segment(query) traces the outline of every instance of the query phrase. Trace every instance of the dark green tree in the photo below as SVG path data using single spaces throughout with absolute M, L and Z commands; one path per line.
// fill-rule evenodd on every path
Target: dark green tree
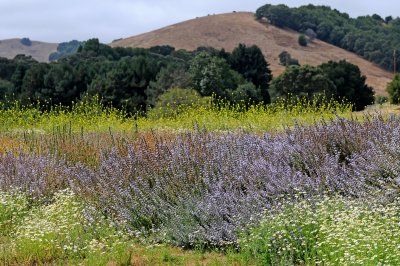
M 301 66 L 290 66 L 279 76 L 273 79 L 270 86 L 270 94 L 273 102 L 279 98 L 298 97 L 307 97 L 312 98 L 317 95 L 323 95 L 329 98 L 336 95 L 336 88 L 332 81 L 326 76 L 320 68 L 307 65 Z
M 298 38 L 298 41 L 299 45 L 304 47 L 307 46 L 308 43 L 306 38 L 305 35 L 301 34 Z
M 176 87 L 183 88 L 188 88 L 192 86 L 192 82 L 186 67 L 185 64 L 173 62 L 164 67 L 158 72 L 155 80 L 150 81 L 149 86 L 146 91 L 146 104 L 151 106 L 155 105 L 159 96 L 167 91 L 168 89 Z
M 13 60 L 12 60 L 5 58 L 0 57 L 0 79 L 7 80 L 9 80 L 10 81 L 13 74 L 14 73 L 17 66 L 16 62 Z
M 269 65 L 264 56 L 260 48 L 254 45 L 248 47 L 243 44 L 239 44 L 239 46 L 235 48 L 229 58 L 229 62 L 231 66 L 231 68 L 241 74 L 246 80 L 251 82 L 255 85 L 256 89 L 260 91 L 259 95 L 261 95 L 261 98 L 256 100 L 258 102 L 263 101 L 266 103 L 270 103 L 270 97 L 268 92 L 269 84 L 272 78 L 271 72 L 269 68 Z
M 63 63 L 61 64 L 57 64 L 51 65 L 51 67 L 44 77 L 44 85 L 45 89 L 42 89 L 40 93 L 44 99 L 51 100 L 54 104 L 58 104 L 69 105 L 72 101 L 77 99 L 83 91 L 79 91 L 76 84 L 76 74 L 74 68 L 68 64 Z
M 100 43 L 98 39 L 97 38 L 93 38 L 88 40 L 83 44 L 82 49 L 78 49 L 78 52 L 81 53 L 87 54 L 89 56 L 93 57 L 97 57 L 102 56 L 108 59 L 113 60 L 118 59 L 118 55 L 116 51 L 114 49 L 107 45 Z
M 394 19 L 393 18 L 392 16 L 388 16 L 386 17 L 385 18 L 385 23 L 387 24 Z
M 32 44 L 31 40 L 28 38 L 25 37 L 21 39 L 20 42 L 21 44 L 27 46 L 31 46 Z
M 341 99 L 345 98 L 350 102 L 354 104 L 354 108 L 357 110 L 362 110 L 366 105 L 370 105 L 374 102 L 373 89 L 366 84 L 366 77 L 361 74 L 359 67 L 344 60 L 340 60 L 342 61 L 336 62 L 330 61 L 321 65 L 320 67 L 327 77 L 335 84 L 336 88 L 336 98 Z
M 237 72 L 233 71 L 228 64 L 224 59 L 218 57 L 212 56 L 205 52 L 200 52 L 192 61 L 190 65 L 189 72 L 191 78 L 193 83 L 193 88 L 200 92 L 201 96 L 210 96 L 214 94 L 223 97 L 227 97 L 230 93 L 230 91 L 236 89 L 239 83 L 241 83 L 240 76 Z
M 41 98 L 41 93 L 45 88 L 44 82 L 44 78 L 49 69 L 49 65 L 44 63 L 39 63 L 41 64 L 36 64 L 32 66 L 27 70 L 25 74 L 22 82 L 21 91 L 18 98 L 23 102 L 27 103 L 28 100 L 35 100 Z
M 169 55 L 175 51 L 175 48 L 171 46 L 167 45 L 158 45 L 149 48 L 149 52 L 158 54 L 166 56 Z
M 296 65 L 300 65 L 297 59 L 292 58 L 290 54 L 286 51 L 284 51 L 279 54 L 279 56 L 280 64 L 284 66 Z
M 391 82 L 387 84 L 386 91 L 388 92 L 389 96 L 390 103 L 395 104 L 399 104 L 400 102 L 400 74 L 396 74 Z
M 151 80 L 154 80 L 159 70 L 156 60 L 142 56 L 130 58 L 128 57 L 124 58 L 113 64 L 112 69 L 107 71 L 105 75 L 96 75 L 88 88 L 88 93 L 90 96 L 99 95 L 102 99 L 103 103 L 112 105 L 119 108 L 126 108 L 128 111 L 133 112 L 140 110 L 145 110 L 146 104 L 146 94 L 145 92 Z
M 12 94 L 14 90 L 14 85 L 10 82 L 6 80 L 0 79 L 0 100 L 4 100 L 7 98 L 11 100 L 13 96 Z
M 260 19 L 260 18 L 264 17 L 269 19 L 270 23 L 278 27 L 286 27 L 290 26 L 292 22 L 291 17 L 292 19 L 292 10 L 287 6 L 282 4 L 274 6 L 268 4 L 264 6 L 259 8 L 256 12 L 256 16 Z
M 232 102 L 245 104 L 246 105 L 255 103 L 259 102 L 260 98 L 262 97 L 261 92 L 253 83 L 249 82 L 245 82 L 245 83 L 238 85 L 238 87 L 234 90 L 233 90 L 229 96 L 229 98 Z

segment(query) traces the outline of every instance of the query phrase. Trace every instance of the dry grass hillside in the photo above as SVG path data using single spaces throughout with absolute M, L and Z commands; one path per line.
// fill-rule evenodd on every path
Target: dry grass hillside
M 35 59 L 40 62 L 47 62 L 50 54 L 57 51 L 58 43 L 47 43 L 43 42 L 33 41 L 32 42 L 31 46 L 26 46 L 21 44 L 19 39 L 8 39 L 6 40 L 0 40 L 0 57 L 3 57 L 11 59 L 15 57 L 16 55 L 21 54 L 30 55 Z
M 354 54 L 321 41 L 316 40 L 307 47 L 300 46 L 297 41 L 299 34 L 293 31 L 279 28 L 271 25 L 261 23 L 255 20 L 253 13 L 247 12 L 236 12 L 225 14 L 207 16 L 190 20 L 163 28 L 150 32 L 117 41 L 110 45 L 114 47 L 120 46 L 125 47 L 142 47 L 146 48 L 157 45 L 170 45 L 178 49 L 182 49 L 193 50 L 200 46 L 211 46 L 217 48 L 223 48 L 228 51 L 232 51 L 240 42 L 249 45 L 255 44 L 260 47 L 270 65 L 271 70 L 275 76 L 280 74 L 285 68 L 279 64 L 278 55 L 283 51 L 287 51 L 302 64 L 318 65 L 331 60 L 338 60 L 345 59 L 350 62 L 359 66 L 363 74 L 367 76 L 367 83 L 375 89 L 376 94 L 381 95 L 386 95 L 385 89 L 386 85 L 392 78 L 392 74 L 384 70 Z

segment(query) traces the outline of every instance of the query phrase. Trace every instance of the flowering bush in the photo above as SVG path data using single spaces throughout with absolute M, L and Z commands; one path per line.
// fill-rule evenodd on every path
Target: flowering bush
M 298 126 L 277 136 L 265 135 L 261 137 L 250 134 L 236 133 L 219 134 L 208 132 L 198 132 L 194 134 L 183 134 L 171 141 L 160 139 L 154 139 L 154 146 L 144 142 L 137 147 L 127 146 L 127 154 L 122 154 L 115 149 L 110 153 L 103 156 L 101 166 L 96 171 L 79 164 L 73 169 L 71 178 L 73 189 L 79 194 L 95 202 L 106 211 L 135 230 L 159 229 L 164 239 L 180 245 L 190 246 L 201 243 L 215 245 L 228 244 L 236 241 L 239 229 L 273 205 L 279 202 L 278 198 L 293 198 L 299 191 L 306 197 L 318 195 L 331 195 L 338 194 L 356 198 L 378 193 L 385 197 L 396 195 L 399 183 L 398 140 L 400 136 L 399 118 L 393 116 L 386 120 L 381 117 L 367 119 L 363 122 L 352 120 L 338 120 L 309 127 Z
M 305 199 L 321 195 L 341 195 L 353 198 L 365 198 L 371 195 L 384 199 L 395 197 L 399 189 L 400 118 L 396 116 L 386 117 L 365 117 L 362 121 L 339 119 L 310 126 L 296 126 L 276 135 L 268 134 L 260 136 L 248 133 L 224 133 L 200 131 L 193 133 L 181 133 L 172 139 L 155 136 L 152 141 L 145 139 L 135 146 L 127 145 L 125 151 L 122 147 L 103 154 L 97 169 L 79 163 L 71 166 L 50 157 L 8 153 L 0 156 L 0 189 L 7 190 L 11 188 L 39 195 L 54 192 L 67 186 L 83 199 L 114 219 L 116 223 L 125 225 L 134 233 L 141 235 L 156 232 L 156 240 L 169 242 L 182 246 L 205 245 L 226 245 L 235 244 L 241 229 L 253 221 L 257 221 L 265 209 L 269 209 L 284 199 L 295 199 L 299 192 Z

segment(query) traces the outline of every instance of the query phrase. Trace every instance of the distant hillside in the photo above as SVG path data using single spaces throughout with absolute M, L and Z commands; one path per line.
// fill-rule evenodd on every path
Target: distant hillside
M 211 46 L 217 48 L 223 48 L 228 51 L 232 51 L 240 42 L 249 45 L 255 44 L 260 47 L 267 60 L 275 77 L 284 71 L 284 67 L 280 65 L 278 55 L 283 51 L 287 51 L 302 64 L 318 65 L 331 60 L 337 61 L 343 59 L 359 66 L 363 74 L 367 76 L 367 83 L 375 89 L 376 94 L 381 95 L 386 95 L 385 89 L 386 85 L 392 78 L 392 74 L 378 67 L 372 63 L 352 53 L 319 40 L 315 40 L 306 47 L 303 47 L 298 44 L 298 39 L 299 33 L 297 32 L 276 27 L 266 23 L 261 23 L 255 19 L 254 13 L 246 12 L 237 12 L 225 14 L 208 16 L 190 20 L 147 33 L 116 41 L 109 45 L 116 47 L 142 47 L 147 48 L 158 45 L 169 45 L 179 49 L 193 50 L 200 46 Z
M 9 39 L 5 40 L 0 40 L 0 57 L 3 57 L 11 59 L 15 57 L 16 55 L 21 54 L 29 55 L 38 61 L 43 62 L 48 62 L 50 54 L 57 51 L 58 43 L 48 43 L 36 41 L 31 41 L 31 45 L 29 46 L 21 44 L 21 39 Z
M 313 36 L 321 40 L 355 53 L 387 70 L 392 71 L 394 68 L 394 62 L 396 61 L 396 69 L 400 68 L 400 56 L 397 52 L 397 60 L 394 59 L 394 50 L 400 51 L 400 18 L 389 16 L 383 18 L 377 14 L 361 16 L 354 18 L 350 17 L 349 14 L 333 9 L 328 6 L 316 6 L 311 4 L 298 7 L 291 8 L 283 4 L 277 5 L 266 4 L 256 10 L 256 17 L 259 19 L 266 19 L 273 25 L 283 28 L 287 28 Z

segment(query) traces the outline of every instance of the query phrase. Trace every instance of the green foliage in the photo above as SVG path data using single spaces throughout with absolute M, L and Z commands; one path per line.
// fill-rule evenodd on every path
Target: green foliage
M 312 31 L 316 33 L 316 37 L 322 40 L 355 53 L 373 62 L 386 69 L 393 70 L 393 49 L 399 49 L 400 35 L 400 19 L 389 16 L 384 20 L 379 16 L 375 14 L 371 16 L 361 16 L 356 18 L 352 18 L 347 14 L 331 8 L 327 6 L 315 6 L 311 4 L 294 8 L 290 8 L 284 5 L 273 5 L 267 4 L 257 9 L 256 14 L 257 18 L 266 18 L 274 25 L 281 27 L 286 27 L 305 34 Z M 400 54 L 397 61 L 400 65 Z M 397 69 L 400 69 L 398 64 Z
M 27 102 L 29 98 L 36 99 L 38 96 L 37 92 L 39 92 L 45 90 L 44 80 L 46 72 L 48 71 L 48 64 L 44 64 L 40 63 L 42 64 L 36 64 L 30 67 L 26 72 L 23 78 L 22 82 L 21 91 L 19 97 L 23 102 L 27 103 Z M 35 88 L 39 88 L 39 90 L 35 90 Z
M 263 101 L 266 103 L 270 103 L 270 97 L 268 91 L 269 83 L 272 79 L 272 75 L 270 70 L 268 67 L 269 65 L 261 51 L 257 46 L 253 45 L 249 47 L 243 44 L 239 44 L 238 48 L 235 48 L 229 58 L 229 62 L 233 70 L 237 71 L 239 73 L 247 80 L 253 83 L 256 88 L 259 92 L 252 94 L 252 98 L 257 102 Z M 255 98 L 256 95 L 262 96 L 261 97 Z
M 6 80 L 4 80 L 0 78 L 0 100 L 5 100 L 6 98 L 11 96 L 11 93 L 14 89 L 14 85 L 10 82 Z
M 155 80 L 150 81 L 149 85 L 146 91 L 146 104 L 151 106 L 155 105 L 158 97 L 169 89 L 175 87 L 183 88 L 187 88 L 191 87 L 191 79 L 188 73 L 186 64 L 179 62 L 173 62 L 162 68 L 157 74 Z
M 141 109 L 145 110 L 145 91 L 149 85 L 150 81 L 154 79 L 158 71 L 158 66 L 155 60 L 148 57 L 140 56 L 131 58 L 126 57 L 113 64 L 113 68 L 108 71 L 105 76 L 101 75 L 97 75 L 92 81 L 87 90 L 88 94 L 92 96 L 97 95 L 101 97 L 104 104 L 111 104 L 116 107 L 120 108 L 125 107 L 129 112 L 134 112 Z
M 324 95 L 329 98 L 336 95 L 336 88 L 334 84 L 323 72 L 320 68 L 307 65 L 301 66 L 290 66 L 286 68 L 285 72 L 278 77 L 273 79 L 270 86 L 270 92 L 272 100 L 275 101 L 280 98 L 287 98 L 293 96 L 303 96 L 311 98 L 315 97 L 317 95 Z
M 157 45 L 149 48 L 149 52 L 155 53 L 158 54 L 165 56 L 172 54 L 175 50 L 175 48 L 171 46 L 167 45 L 163 45 L 161 46 Z
M 288 6 L 281 4 L 275 6 L 268 4 L 256 10 L 256 17 L 259 19 L 263 17 L 264 17 L 268 18 L 271 23 L 279 27 L 285 27 L 290 25 L 291 21 L 292 12 L 290 8 Z
M 69 42 L 63 42 L 59 44 L 57 48 L 57 52 L 51 53 L 49 56 L 49 61 L 55 61 L 61 58 L 77 52 L 78 49 L 83 43 L 76 40 L 73 40 Z
M 104 44 L 100 43 L 98 39 L 91 39 L 83 43 L 76 41 L 60 44 L 57 51 L 59 57 L 56 62 L 48 64 L 37 62 L 30 57 L 19 55 L 12 60 L 0 58 L 0 79 L 10 83 L 3 83 L 0 97 L 20 100 L 24 105 L 36 101 L 49 102 L 53 104 L 71 105 L 73 101 L 78 101 L 86 95 L 92 96 L 99 95 L 104 104 L 110 104 L 118 108 L 124 108 L 131 113 L 142 112 L 156 104 L 157 97 L 173 87 L 188 88 L 194 88 L 204 96 L 210 96 L 214 93 L 219 96 L 234 101 L 248 99 L 255 102 L 261 102 L 265 96 L 270 78 L 270 72 L 260 49 L 255 46 L 248 47 L 241 45 L 235 50 L 233 55 L 224 51 L 209 47 L 200 47 L 192 52 L 181 50 L 176 51 L 172 46 L 156 46 L 149 49 L 139 48 L 112 48 Z M 255 84 L 256 92 L 250 85 L 240 88 L 240 92 L 234 93 L 238 86 L 247 83 L 245 79 Z M 241 72 L 240 74 L 232 68 L 236 67 Z
M 297 65 L 299 66 L 300 65 L 297 59 L 292 58 L 290 54 L 286 51 L 284 51 L 279 54 L 279 56 L 280 64 L 284 66 Z
M 390 100 L 389 99 L 387 96 L 376 95 L 374 96 L 375 102 L 374 100 L 375 104 L 377 104 L 382 105 Z
M 193 87 L 203 96 L 210 96 L 214 94 L 220 96 L 225 97 L 229 95 L 228 90 L 233 90 L 237 88 L 238 84 L 242 83 L 240 76 L 237 72 L 231 70 L 227 62 L 223 59 L 218 57 L 212 56 L 205 52 L 201 52 L 191 62 L 189 70 L 190 76 L 193 82 Z
M 147 115 L 150 118 L 171 117 L 175 117 L 184 112 L 189 108 L 193 108 L 195 109 L 201 107 L 205 108 L 209 108 L 211 103 L 212 97 L 201 97 L 197 91 L 193 89 L 189 89 L 174 87 L 176 88 L 171 88 L 159 96 L 154 108 L 149 111 Z
M 250 82 L 246 82 L 246 83 L 241 84 L 233 91 L 228 99 L 235 103 L 241 103 L 245 105 L 247 104 L 249 105 L 260 102 L 260 99 L 262 99 L 262 93 L 254 84 Z
M 344 60 L 337 62 L 330 61 L 317 67 L 312 67 L 307 65 L 303 66 L 289 66 L 283 74 L 272 81 L 270 88 L 271 95 L 274 100 L 287 97 L 287 95 L 312 97 L 316 94 L 318 95 L 323 94 L 329 98 L 333 97 L 339 101 L 345 99 L 353 104 L 354 110 L 362 110 L 368 105 L 372 104 L 374 100 L 373 95 L 373 89 L 365 84 L 366 77 L 361 74 L 359 67 Z M 281 53 L 281 60 L 287 60 L 289 54 Z
M 338 62 L 330 61 L 319 66 L 327 77 L 335 84 L 336 88 L 336 92 L 335 97 L 338 99 L 344 98 L 353 103 L 356 110 L 361 110 L 368 105 L 373 104 L 374 100 L 373 95 L 373 89 L 366 84 L 366 77 L 361 74 L 359 67 L 344 60 Z
M 31 46 L 32 44 L 31 40 L 28 38 L 25 37 L 21 39 L 20 42 L 21 44 L 27 46 Z
M 298 41 L 299 45 L 304 47 L 308 45 L 307 39 L 306 39 L 305 35 L 302 34 L 298 37 Z
M 396 74 L 391 82 L 387 84 L 386 90 L 389 94 L 389 97 L 390 103 L 395 104 L 396 104 L 400 103 L 400 74 Z

